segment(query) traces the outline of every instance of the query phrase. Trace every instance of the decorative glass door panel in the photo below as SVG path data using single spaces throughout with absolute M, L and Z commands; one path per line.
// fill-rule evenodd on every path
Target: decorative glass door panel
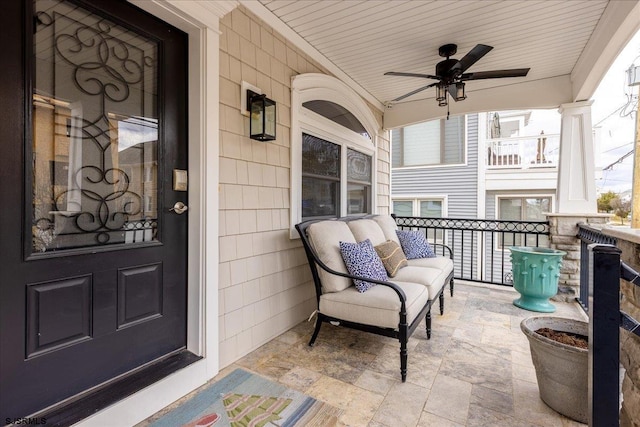
M 74 4 L 52 0 L 37 0 L 35 4 L 34 37 L 32 172 L 32 253 L 39 253 L 74 248 L 157 241 L 158 195 L 158 142 L 161 125 L 157 98 L 158 72 L 158 42 L 140 35 Z

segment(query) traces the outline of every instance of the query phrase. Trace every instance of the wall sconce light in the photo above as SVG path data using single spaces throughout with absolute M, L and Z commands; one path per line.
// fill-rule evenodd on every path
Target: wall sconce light
M 276 102 L 263 95 L 259 94 L 247 89 L 247 110 L 249 111 L 250 131 L 250 138 L 261 141 L 270 141 L 276 139 Z

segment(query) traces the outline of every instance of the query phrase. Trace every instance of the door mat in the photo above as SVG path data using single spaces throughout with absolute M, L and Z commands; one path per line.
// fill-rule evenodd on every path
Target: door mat
M 283 427 L 306 426 L 334 426 L 342 412 L 341 410 L 287 387 L 241 369 L 236 369 L 225 377 L 205 388 L 186 401 L 149 424 L 150 427 L 203 427 L 216 426 L 246 427 L 279 426 Z

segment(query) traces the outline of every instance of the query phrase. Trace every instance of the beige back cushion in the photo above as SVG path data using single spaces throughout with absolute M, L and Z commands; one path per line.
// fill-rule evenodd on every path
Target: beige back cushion
M 373 217 L 373 221 L 377 223 L 381 229 L 385 237 L 385 240 L 391 240 L 399 244 L 400 244 L 399 240 L 397 236 L 396 231 L 398 228 L 394 219 L 389 215 L 381 215 Z
M 307 232 L 310 242 L 317 254 L 320 260 L 328 267 L 339 272 L 348 273 L 340 251 L 339 244 L 340 241 L 352 243 L 356 243 L 356 240 L 346 223 L 343 221 L 328 221 L 316 222 L 308 227 Z M 322 286 L 323 292 L 339 292 L 353 285 L 352 279 L 333 275 L 318 267 L 318 271 Z
M 347 222 L 347 223 L 357 242 L 361 242 L 367 239 L 371 241 L 372 245 L 376 246 L 383 243 L 387 240 L 380 226 L 374 221 L 370 219 L 359 219 Z

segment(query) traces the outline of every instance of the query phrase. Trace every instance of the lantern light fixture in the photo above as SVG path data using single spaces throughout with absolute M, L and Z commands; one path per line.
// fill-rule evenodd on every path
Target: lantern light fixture
M 465 99 L 466 99 L 465 88 L 465 83 L 463 82 L 456 82 L 455 85 L 456 90 L 455 101 L 461 101 Z
M 268 98 L 263 94 L 259 94 L 251 90 L 247 90 L 247 109 L 249 113 L 250 131 L 249 138 L 261 141 L 270 141 L 276 139 L 276 102 Z

